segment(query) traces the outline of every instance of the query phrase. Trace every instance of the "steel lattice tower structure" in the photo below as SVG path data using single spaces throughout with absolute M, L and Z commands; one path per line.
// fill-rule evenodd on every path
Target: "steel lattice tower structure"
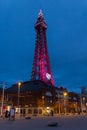
M 32 69 L 31 80 L 40 80 L 45 82 L 46 83 L 54 86 L 54 80 L 53 78 L 51 69 L 50 64 L 48 53 L 47 45 L 46 34 L 47 25 L 45 21 L 41 10 L 40 10 L 36 23 L 35 22 L 36 36 L 35 51 L 34 58 L 33 67 Z

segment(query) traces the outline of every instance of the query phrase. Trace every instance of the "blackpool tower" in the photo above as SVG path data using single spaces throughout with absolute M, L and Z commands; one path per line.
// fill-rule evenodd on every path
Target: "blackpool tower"
M 34 58 L 32 70 L 31 79 L 32 81 L 36 80 L 40 80 L 48 84 L 49 85 L 53 85 L 54 87 L 54 81 L 50 65 L 49 57 L 48 52 L 47 46 L 46 33 L 47 25 L 45 21 L 41 10 L 39 11 L 41 12 L 39 12 L 37 20 L 35 24 L 36 36 L 35 49 Z

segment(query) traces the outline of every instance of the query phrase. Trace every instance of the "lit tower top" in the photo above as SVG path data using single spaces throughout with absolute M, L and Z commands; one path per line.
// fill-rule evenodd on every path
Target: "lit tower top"
M 40 10 L 38 17 L 43 16 L 42 10 Z
M 37 28 L 38 27 L 44 27 L 45 30 L 47 27 L 46 23 L 43 16 L 42 10 L 39 11 L 41 12 L 39 12 L 37 21 L 35 25 L 36 30 Z
M 33 65 L 31 77 L 31 80 L 39 80 L 43 81 L 48 84 L 53 85 L 54 85 L 54 82 L 51 69 L 50 64 L 48 53 L 47 45 L 46 34 L 47 25 L 44 19 L 42 12 L 42 10 L 39 11 L 41 12 L 39 12 L 37 20 L 35 24 L 36 33 L 36 37 L 35 50 Z

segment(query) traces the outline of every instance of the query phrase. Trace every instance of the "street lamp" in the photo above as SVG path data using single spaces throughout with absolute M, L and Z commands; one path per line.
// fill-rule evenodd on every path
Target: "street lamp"
M 18 85 L 18 112 L 19 114 L 20 104 L 20 90 L 21 82 L 19 82 Z
M 85 97 L 82 97 L 81 93 L 80 96 L 80 105 L 81 103 L 80 107 L 81 105 L 81 111 L 83 115 L 84 104 L 85 102 Z
M 43 109 L 44 111 L 44 96 L 42 96 L 42 114 L 44 114 Z
M 86 115 L 87 113 L 87 101 L 85 105 L 86 105 Z
M 58 102 L 57 100 L 58 106 L 58 112 L 60 116 L 60 104 L 61 96 L 59 92 L 57 92 L 57 94 Z
M 81 101 L 82 99 L 81 103 L 82 101 L 82 113 L 84 113 L 84 109 L 86 109 L 86 98 L 84 97 L 82 97 Z
M 82 95 L 80 93 L 80 108 L 82 113 L 83 113 L 82 104 Z
M 63 94 L 65 98 L 67 96 L 67 92 L 65 92 Z
M 64 110 L 66 116 L 66 102 L 67 92 L 65 92 L 63 93 L 64 99 Z
M 2 93 L 2 97 L 1 110 L 1 118 L 3 116 L 3 112 L 4 100 L 4 95 L 5 83 L 3 81 L 3 86 Z

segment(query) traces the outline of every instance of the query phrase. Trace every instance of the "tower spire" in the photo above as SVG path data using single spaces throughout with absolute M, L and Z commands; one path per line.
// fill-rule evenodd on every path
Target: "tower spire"
M 43 16 L 42 10 L 40 9 L 38 16 L 38 17 Z
M 50 64 L 48 53 L 47 45 L 46 34 L 47 25 L 45 21 L 41 10 L 40 10 L 36 23 L 35 22 L 36 36 L 35 51 L 33 65 L 31 77 L 31 80 L 39 80 L 43 81 L 48 84 L 54 85 L 54 81 L 51 69 Z

